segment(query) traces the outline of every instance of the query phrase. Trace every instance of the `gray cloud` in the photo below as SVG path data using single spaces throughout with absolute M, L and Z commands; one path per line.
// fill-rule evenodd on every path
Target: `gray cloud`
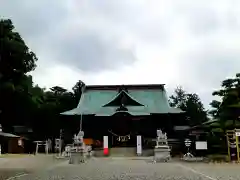
M 240 51 L 235 46 L 230 44 L 223 40 L 213 43 L 211 41 L 207 41 L 203 43 L 199 46 L 194 46 L 195 51 L 185 53 L 186 56 L 182 57 L 182 76 L 186 78 L 183 80 L 184 86 L 188 88 L 189 91 L 196 92 L 200 95 L 201 99 L 204 103 L 205 107 L 209 108 L 209 104 L 212 100 L 218 98 L 212 96 L 212 92 L 221 88 L 221 82 L 227 78 L 233 77 L 240 69 Z
M 213 32 L 220 27 L 220 24 L 217 17 L 215 12 L 210 10 L 203 10 L 205 11 L 195 12 L 195 16 L 190 16 L 189 18 L 189 22 L 190 20 L 189 26 L 193 33 L 196 33 L 196 35 L 206 34 L 212 32 Z
M 233 52 L 227 52 L 221 51 L 222 49 L 218 51 L 213 51 L 213 49 L 208 49 L 210 50 L 202 51 L 198 52 L 189 56 L 191 60 L 187 61 L 189 62 L 189 69 L 187 73 L 190 77 L 193 77 L 197 79 L 197 83 L 202 84 L 207 87 L 215 87 L 220 86 L 222 80 L 223 80 L 228 76 L 233 76 L 239 71 L 240 67 L 239 59 L 240 55 L 240 52 L 237 51 Z
M 0 11 L 3 16 L 11 18 L 19 31 L 40 58 L 39 63 L 48 64 L 49 59 L 67 66 L 76 67 L 84 72 L 93 73 L 108 70 L 113 70 L 119 68 L 123 65 L 131 65 L 138 60 L 135 54 L 135 45 L 141 45 L 144 51 L 144 45 L 172 54 L 175 53 L 176 49 L 184 49 L 172 62 L 178 65 L 181 78 L 176 84 L 186 84 L 188 89 L 193 92 L 199 92 L 205 101 L 210 100 L 212 90 L 219 87 L 222 80 L 229 76 L 233 76 L 240 70 L 240 51 L 239 44 L 234 42 L 240 41 L 239 30 L 240 32 L 240 1 L 234 0 L 221 0 L 211 3 L 207 0 L 197 1 L 188 0 L 178 1 L 151 1 L 143 5 L 139 0 L 124 0 L 120 1 L 108 0 L 84 0 L 74 1 L 54 0 L 50 1 L 46 0 L 39 1 L 23 0 L 19 1 L 11 0 L 0 1 Z M 124 45 L 124 41 L 130 41 L 129 45 Z M 152 70 L 146 69 L 146 74 Z M 161 59 L 161 61 L 168 61 L 168 59 Z M 172 87 L 176 85 L 169 85 Z
M 119 66 L 134 63 L 135 59 L 134 55 L 131 49 L 125 49 L 119 46 L 116 41 L 108 41 L 103 39 L 99 34 L 95 33 L 91 33 L 80 33 L 76 35 L 65 37 L 60 37 L 55 41 L 53 45 L 57 55 L 56 57 L 60 62 L 70 66 L 76 67 L 85 71 L 89 71 L 96 72 L 101 71 L 107 69 L 113 69 Z
M 54 57 L 53 61 L 61 63 L 70 66 L 76 67 L 83 71 L 90 72 L 103 71 L 107 69 L 115 69 L 122 65 L 134 63 L 135 59 L 133 49 L 121 47 L 121 39 L 117 38 L 112 38 L 111 41 L 104 39 L 105 36 L 111 36 L 110 30 L 107 30 L 108 27 L 104 28 L 95 25 L 96 21 L 92 22 L 90 16 L 85 15 L 91 12 L 80 11 L 82 7 L 79 6 L 80 13 L 76 14 L 77 18 L 72 20 L 73 16 L 70 16 L 71 10 L 67 9 L 65 1 L 42 1 L 40 2 L 24 0 L 20 2 L 16 3 L 11 0 L 4 4 L 4 6 L 0 10 L 4 14 L 4 18 L 11 18 L 17 29 L 22 35 L 24 39 L 32 45 L 37 52 L 43 52 L 40 57 L 48 57 L 46 56 Z M 77 20 L 85 17 L 90 27 L 88 30 L 92 32 L 86 32 L 86 26 L 80 26 L 82 25 L 73 26 L 79 21 Z M 49 63 L 41 58 L 41 63 Z M 65 31 L 68 27 L 70 23 L 70 30 Z M 72 32 L 77 30 L 78 32 L 72 34 Z M 103 22 L 102 26 L 104 26 Z M 92 23 L 93 27 L 91 27 Z
M 89 6 L 93 6 L 98 16 L 101 16 L 108 21 L 110 21 L 113 26 L 112 28 L 116 27 L 117 28 L 125 30 L 126 29 L 131 32 L 133 36 L 137 36 L 137 38 L 142 40 L 145 43 L 154 43 L 160 46 L 166 44 L 169 37 L 169 29 L 168 23 L 173 20 L 169 17 L 163 18 L 165 17 L 154 16 L 154 12 L 152 15 L 151 9 L 147 8 L 148 7 L 143 5 L 145 4 L 138 1 L 140 0 L 131 0 L 133 1 L 125 0 L 117 1 L 107 0 L 97 1 L 99 0 L 89 1 Z M 149 4 L 154 4 L 154 1 Z
M 38 1 L 20 0 L 22 1 L 7 0 L 9 1 L 2 2 L 0 8 L 1 13 L 4 18 L 8 18 L 12 19 L 17 31 L 18 31 L 27 39 L 31 41 L 32 38 L 39 38 L 46 35 L 63 21 L 67 20 L 68 14 L 67 10 L 62 3 L 62 0 L 56 1 L 57 0 L 49 1 L 46 0 Z

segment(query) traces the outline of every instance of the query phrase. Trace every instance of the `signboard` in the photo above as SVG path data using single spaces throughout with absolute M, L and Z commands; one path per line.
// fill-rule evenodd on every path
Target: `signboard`
M 196 141 L 196 150 L 207 150 L 207 142 L 205 141 Z
M 18 139 L 18 146 L 23 146 L 23 142 L 22 139 Z
M 240 132 L 236 132 L 236 136 L 240 137 L 238 136 L 240 136 Z
M 142 140 L 140 135 L 138 135 L 137 138 L 137 155 L 141 155 L 142 153 Z

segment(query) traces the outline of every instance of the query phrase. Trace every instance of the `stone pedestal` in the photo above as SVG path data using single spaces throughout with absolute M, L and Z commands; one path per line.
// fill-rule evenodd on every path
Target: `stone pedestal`
M 74 142 L 73 146 L 70 151 L 71 151 L 70 154 L 69 164 L 78 164 L 83 163 L 85 162 L 86 152 L 86 147 L 83 141 L 84 132 L 83 131 L 79 131 L 78 135 L 75 135 L 74 138 Z
M 85 161 L 85 156 L 84 152 L 71 152 L 70 159 L 69 160 L 69 164 L 78 164 L 86 162 Z
M 154 150 L 154 161 L 157 162 L 163 161 L 165 162 L 169 160 L 171 158 L 170 153 L 170 149 L 168 145 L 165 145 L 161 146 L 156 146 Z
M 162 161 L 166 162 L 167 161 L 171 158 L 170 153 L 170 147 L 168 146 L 167 135 L 166 133 L 163 134 L 161 130 L 157 130 L 157 136 L 156 145 L 154 151 L 154 162 Z

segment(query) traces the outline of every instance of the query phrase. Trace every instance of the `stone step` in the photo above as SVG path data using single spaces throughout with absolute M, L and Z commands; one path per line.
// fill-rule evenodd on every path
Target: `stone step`
M 113 148 L 109 148 L 109 156 L 122 157 L 135 157 L 137 156 L 136 152 L 136 148 L 134 147 L 115 147 Z M 154 148 L 150 149 L 142 149 L 142 154 L 141 156 L 147 157 L 155 155 L 154 154 Z M 92 156 L 98 157 L 102 157 L 104 156 L 103 151 L 103 149 L 99 149 L 97 150 L 93 150 L 92 154 L 94 155 Z
M 136 148 L 128 147 L 121 147 L 117 148 L 111 148 L 110 151 L 109 150 L 111 156 L 136 156 Z

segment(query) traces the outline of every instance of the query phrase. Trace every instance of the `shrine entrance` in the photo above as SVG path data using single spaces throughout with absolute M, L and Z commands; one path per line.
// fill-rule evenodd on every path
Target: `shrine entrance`
M 113 147 L 136 147 L 136 132 L 135 128 L 134 123 L 132 120 L 132 116 L 127 113 L 122 112 L 114 115 L 112 121 L 111 129 L 108 130 L 109 136 L 109 140 L 112 148 Z

